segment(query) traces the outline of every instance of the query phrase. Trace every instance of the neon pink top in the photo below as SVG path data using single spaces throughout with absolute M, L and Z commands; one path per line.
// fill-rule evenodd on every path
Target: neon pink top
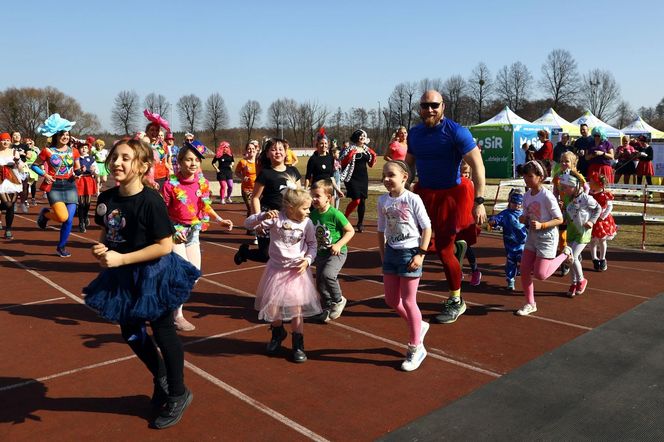
M 201 189 L 199 174 L 194 175 L 192 179 L 188 180 L 183 179 L 179 173 L 176 180 L 170 179 L 165 182 L 161 191 L 168 210 L 169 218 L 176 223 L 185 225 L 192 224 L 193 218 L 202 219 L 205 215 L 205 206 L 204 198 L 209 198 L 209 184 L 205 185 Z M 204 183 L 209 183 L 206 179 Z
M 405 160 L 408 149 L 406 144 L 402 144 L 398 141 L 394 141 L 389 145 L 387 155 L 393 160 Z

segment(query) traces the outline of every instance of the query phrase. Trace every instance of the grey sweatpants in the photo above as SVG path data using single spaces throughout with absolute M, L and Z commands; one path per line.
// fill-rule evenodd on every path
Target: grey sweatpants
M 344 264 L 347 258 L 347 252 L 343 252 L 337 256 L 333 255 L 325 256 L 317 255 L 315 260 L 316 270 L 316 285 L 321 297 L 321 304 L 323 308 L 330 308 L 332 304 L 341 301 L 342 294 L 338 279 L 338 275 Z

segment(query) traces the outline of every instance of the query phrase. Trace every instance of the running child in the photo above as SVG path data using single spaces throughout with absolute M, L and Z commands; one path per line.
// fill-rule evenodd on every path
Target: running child
M 347 258 L 347 245 L 355 233 L 354 229 L 342 212 L 331 206 L 334 195 L 335 189 L 330 179 L 323 179 L 313 183 L 311 189 L 312 203 L 314 207 L 311 211 L 310 217 L 313 223 L 318 247 L 315 263 L 316 267 L 316 286 L 320 294 L 323 311 L 318 318 L 320 322 L 327 322 L 339 318 L 348 300 L 343 296 L 338 280 L 338 275 Z
M 251 213 L 256 214 L 273 210 L 280 210 L 282 202 L 282 191 L 286 186 L 288 181 L 292 181 L 299 185 L 301 176 L 297 168 L 285 164 L 286 153 L 284 140 L 277 138 L 270 138 L 264 144 L 263 150 L 257 161 L 257 165 L 260 169 L 255 184 L 251 200 Z M 234 257 L 234 262 L 238 265 L 249 260 L 260 262 L 267 262 L 269 258 L 268 250 L 270 245 L 270 240 L 268 232 L 258 232 L 258 249 L 250 250 L 249 244 L 242 244 Z
M 602 209 L 594 198 L 584 191 L 584 179 L 577 171 L 569 170 L 568 172 L 560 176 L 560 191 L 562 196 L 568 200 L 565 209 L 565 219 L 567 226 L 567 237 L 568 247 L 571 248 L 573 260 L 571 267 L 572 282 L 566 295 L 572 297 L 585 293 L 588 281 L 584 276 L 582 266 L 579 258 L 583 250 L 590 241 L 592 228 L 599 217 Z
M 512 291 L 515 289 L 515 277 L 517 276 L 527 236 L 527 227 L 519 220 L 523 212 L 523 202 L 524 196 L 521 189 L 513 188 L 510 192 L 508 198 L 508 208 L 495 215 L 490 217 L 488 223 L 491 227 L 500 226 L 502 230 L 504 246 L 506 254 L 505 274 L 507 285 L 507 290 Z
M 313 282 L 310 267 L 316 256 L 317 244 L 313 224 L 309 216 L 312 199 L 308 192 L 296 186 L 293 181 L 289 181 L 283 195 L 282 209 L 265 211 L 254 214 L 245 220 L 245 228 L 250 229 L 262 228 L 270 234 L 269 253 L 269 260 L 257 288 L 255 304 L 259 320 L 270 321 L 272 336 L 266 350 L 269 355 L 274 355 L 280 350 L 282 341 L 288 336 L 282 321 L 291 321 L 293 361 L 297 363 L 305 362 L 307 357 L 304 351 L 303 318 L 313 316 L 321 313 L 320 301 Z
M 174 230 L 168 217 L 166 206 L 158 192 L 144 185 L 145 174 L 151 166 L 153 155 L 149 145 L 139 140 L 120 141 L 112 149 L 106 163 L 118 186 L 105 191 L 100 195 L 96 209 L 95 221 L 102 229 L 100 241 L 92 247 L 92 254 L 105 269 L 84 290 L 86 304 L 97 311 L 105 319 L 118 323 L 124 340 L 153 375 L 154 388 L 151 402 L 159 413 L 153 423 L 155 428 L 165 428 L 177 424 L 194 396 L 184 384 L 184 352 L 173 321 L 173 311 L 187 299 L 200 273 L 195 267 L 172 251 Z M 147 334 L 145 321 L 151 324 L 154 340 Z
M 108 151 L 105 146 L 106 143 L 102 139 L 98 139 L 93 143 L 92 153 L 95 157 L 97 172 L 96 176 L 97 182 L 97 196 L 99 196 L 102 188 L 106 182 L 109 174 L 105 164 L 106 160 L 108 156 Z
M 216 178 L 220 185 L 220 200 L 221 204 L 232 203 L 233 173 L 232 168 L 234 161 L 230 143 L 226 141 L 221 141 L 218 145 L 214 159 L 212 161 L 212 165 L 216 172 Z
M 556 256 L 556 250 L 559 237 L 557 226 L 563 222 L 562 212 L 557 201 L 552 192 L 543 186 L 543 182 L 547 175 L 546 168 L 541 162 L 534 160 L 525 164 L 522 169 L 527 190 L 524 197 L 524 211 L 521 221 L 529 227 L 528 234 L 521 262 L 521 278 L 526 304 L 516 312 L 516 315 L 523 316 L 528 315 L 537 311 L 534 295 L 533 275 L 536 279 L 544 280 L 551 276 L 565 259 L 571 264 L 573 257 L 568 246 L 561 255 Z
M 599 175 L 592 175 L 590 181 L 590 192 L 592 196 L 598 203 L 602 210 L 598 219 L 592 227 L 591 253 L 595 271 L 606 271 L 608 267 L 606 259 L 607 245 L 607 241 L 613 239 L 617 233 L 617 226 L 611 213 L 613 209 L 613 194 L 605 189 L 606 183 L 606 177 Z
M 241 195 L 246 207 L 246 217 L 250 216 L 251 212 L 251 199 L 253 194 L 256 178 L 256 164 L 257 146 L 252 142 L 248 142 L 245 147 L 245 151 L 243 157 L 236 166 L 235 170 L 235 174 L 241 181 Z M 247 235 L 254 235 L 253 231 L 247 231 Z
M 94 156 L 90 155 L 90 145 L 86 143 L 79 147 L 79 151 L 80 155 L 79 160 L 81 167 L 81 172 L 76 181 L 76 185 L 78 193 L 78 207 L 77 209 L 79 221 L 79 232 L 85 233 L 89 224 L 89 220 L 88 215 L 91 203 L 91 195 L 97 195 L 98 190 L 97 183 L 97 177 L 96 160 Z
M 475 253 L 472 247 L 476 242 L 482 228 L 476 224 L 472 224 L 457 234 L 455 244 L 455 255 L 459 261 L 460 266 L 463 268 L 463 258 L 466 257 L 471 268 L 471 275 L 470 286 L 478 286 L 481 282 L 482 273 L 479 270 Z M 466 179 L 472 182 L 472 169 L 469 164 L 462 160 L 460 167 L 461 177 Z
M 199 148 L 185 141 L 177 156 L 177 173 L 171 176 L 162 188 L 162 195 L 168 211 L 168 216 L 174 224 L 175 232 L 173 239 L 174 244 L 173 251 L 200 270 L 201 266 L 200 232 L 207 231 L 211 216 L 223 227 L 230 231 L 233 226 L 232 221 L 223 219 L 212 209 L 209 183 L 201 171 L 201 162 L 204 157 L 204 146 L 200 143 Z M 175 313 L 175 324 L 177 329 L 183 331 L 191 331 L 196 328 L 183 315 L 182 304 Z
M 392 308 L 407 322 L 409 333 L 406 358 L 400 368 L 405 371 L 412 371 L 418 368 L 428 353 L 423 344 L 425 336 L 429 328 L 429 324 L 423 321 L 416 297 L 424 260 L 432 233 L 431 223 L 421 198 L 405 188 L 410 172 L 409 166 L 405 162 L 398 160 L 390 160 L 383 166 L 383 183 L 388 192 L 378 198 L 378 244 L 382 265 L 386 304 Z

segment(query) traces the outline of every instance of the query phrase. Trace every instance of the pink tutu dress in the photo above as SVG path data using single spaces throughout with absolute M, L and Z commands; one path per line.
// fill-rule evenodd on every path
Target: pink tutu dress
M 316 255 L 317 244 L 314 227 L 310 219 L 299 222 L 288 219 L 282 211 L 278 217 L 273 219 L 265 219 L 265 213 L 261 213 L 250 216 L 245 222 L 245 227 L 252 230 L 260 227 L 269 232 L 270 239 L 269 254 L 269 260 L 257 288 L 255 304 L 259 319 L 271 322 L 277 320 L 289 320 L 300 315 L 306 317 L 317 315 L 322 311 L 318 294 L 309 267 L 303 274 L 298 274 L 297 265 L 304 259 L 308 260 L 311 265 Z

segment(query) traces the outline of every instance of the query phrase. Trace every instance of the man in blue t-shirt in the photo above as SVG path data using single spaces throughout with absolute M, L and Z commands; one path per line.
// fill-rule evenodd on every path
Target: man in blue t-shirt
M 587 175 L 588 162 L 585 158 L 586 151 L 594 146 L 594 138 L 589 135 L 589 129 L 587 124 L 583 123 L 580 126 L 580 131 L 581 137 L 576 140 L 574 144 L 574 148 L 575 152 L 578 157 L 577 169 L 585 178 Z
M 432 222 L 436 252 L 442 262 L 449 287 L 450 296 L 443 306 L 442 313 L 435 317 L 435 323 L 453 323 L 467 308 L 461 296 L 461 264 L 455 253 L 455 242 L 457 234 L 474 223 L 481 224 L 486 222 L 486 212 L 484 206 L 485 171 L 480 151 L 468 129 L 443 116 L 445 105 L 440 93 L 434 90 L 429 90 L 423 94 L 420 100 L 420 113 L 423 123 L 411 128 L 408 135 L 408 150 L 406 161 L 412 170 L 416 170 L 419 180 L 416 186 L 416 191 L 422 198 Z M 460 166 L 462 159 L 472 168 L 472 181 L 461 177 Z

